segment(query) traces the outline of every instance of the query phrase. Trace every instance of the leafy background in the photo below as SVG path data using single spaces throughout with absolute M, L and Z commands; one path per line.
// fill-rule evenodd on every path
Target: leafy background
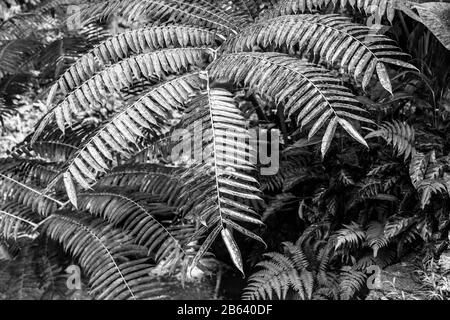
M 202 298 L 237 297 L 248 299 L 449 299 L 449 197 L 450 193 L 449 140 L 450 3 L 442 2 L 385 0 L 373 1 L 286 0 L 282 1 L 127 1 L 10 1 L 0 1 L 0 114 L 1 118 L 0 209 L 0 292 L 5 299 L 130 299 L 181 298 L 175 288 L 190 287 Z M 234 128 L 236 136 L 248 138 L 249 129 L 280 133 L 280 170 L 273 176 L 259 176 L 250 163 L 234 154 L 234 168 L 217 158 L 217 140 L 226 139 L 226 147 L 237 143 L 230 137 L 219 136 L 224 128 Z M 203 122 L 205 161 L 198 163 L 170 157 L 174 145 L 168 137 L 175 129 L 193 130 L 197 121 Z M 68 290 L 66 267 L 73 264 L 82 266 L 84 291 Z M 381 297 L 367 288 L 370 266 L 383 268 Z M 67 15 L 74 4 L 82 12 Z M 393 280 L 407 278 L 405 285 Z M 375 20 L 380 28 L 369 28 Z

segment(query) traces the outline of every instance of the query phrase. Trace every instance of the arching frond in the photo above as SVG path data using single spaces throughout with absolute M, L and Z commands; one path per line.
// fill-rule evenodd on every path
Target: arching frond
M 235 230 L 255 239 L 262 241 L 260 237 L 240 225 L 234 221 L 262 224 L 255 211 L 241 202 L 248 199 L 260 200 L 256 186 L 258 181 L 248 173 L 253 169 L 250 157 L 249 148 L 247 141 L 250 137 L 246 125 L 245 120 L 234 102 L 232 94 L 223 89 L 212 89 L 208 87 L 206 92 L 203 92 L 191 100 L 180 125 L 188 129 L 194 139 L 194 145 L 198 146 L 194 153 L 193 164 L 185 174 L 186 180 L 185 185 L 191 186 L 190 194 L 192 198 L 188 214 L 208 228 L 214 229 L 204 242 L 193 262 L 195 266 L 220 232 L 233 261 L 240 271 L 243 272 L 243 266 L 239 250 L 230 231 Z
M 109 168 L 108 162 L 114 160 L 113 153 L 120 153 L 125 158 L 129 156 L 130 144 L 136 144 L 136 140 L 139 135 L 143 135 L 143 129 L 149 129 L 155 136 L 168 130 L 168 122 L 191 94 L 203 86 L 198 72 L 178 77 L 154 87 L 134 103 L 125 107 L 102 125 L 99 129 L 84 142 L 68 161 L 61 175 L 54 180 L 55 182 L 63 176 L 67 192 L 72 203 L 76 205 L 76 195 L 74 191 L 73 179 L 85 189 L 90 188 L 89 183 L 95 181 L 97 175 Z
M 248 284 L 243 293 L 242 298 L 247 300 L 260 299 L 272 299 L 276 296 L 279 299 L 286 299 L 288 294 L 295 293 L 294 299 L 307 300 L 316 299 L 320 296 L 337 296 L 338 283 L 329 271 L 329 250 L 318 242 L 302 247 L 298 244 L 294 244 L 289 242 L 284 242 L 285 254 L 273 252 L 263 255 L 267 258 L 255 265 L 261 269 L 248 278 Z
M 49 122 L 54 118 L 60 130 L 64 132 L 66 123 L 72 125 L 72 115 L 84 110 L 89 111 L 91 105 L 95 106 L 103 103 L 105 98 L 110 94 L 113 94 L 124 88 L 131 86 L 136 79 L 153 77 L 160 79 L 181 71 L 185 71 L 194 66 L 201 67 L 210 56 L 212 49 L 206 48 L 176 48 L 172 49 L 163 49 L 155 52 L 145 53 L 128 58 L 110 66 L 91 77 L 69 94 L 67 95 L 65 99 L 51 110 L 45 116 L 40 122 L 36 130 L 32 141 L 36 141 Z
M 375 257 L 376 258 L 380 249 L 388 245 L 389 240 L 384 236 L 384 225 L 378 222 L 374 221 L 372 221 L 369 225 L 366 232 L 366 237 L 368 246 L 372 248 L 373 252 L 373 257 Z
M 389 163 L 384 163 L 374 167 L 367 173 L 367 176 L 373 176 L 385 174 L 393 171 L 399 167 L 399 163 L 395 162 L 387 162 Z
M 328 122 L 322 141 L 321 151 L 323 156 L 326 154 L 338 125 L 342 126 L 354 139 L 366 146 L 366 142 L 350 122 L 355 120 L 372 123 L 372 121 L 356 113 L 365 112 L 349 90 L 342 86 L 336 78 L 330 75 L 326 70 L 309 63 L 296 59 L 285 54 L 273 53 L 236 53 L 225 55 L 212 63 L 208 68 L 213 78 L 223 78 L 243 83 L 259 93 L 268 97 L 278 104 L 284 104 L 284 111 L 289 118 L 296 114 L 298 123 L 303 127 L 307 125 L 313 126 L 309 129 L 308 138 L 313 136 Z
M 401 51 L 387 36 L 371 33 L 371 28 L 350 22 L 349 18 L 338 15 L 299 15 L 297 16 L 284 16 L 262 21 L 251 25 L 226 41 L 220 49 L 226 52 L 252 51 L 256 45 L 264 49 L 275 47 L 279 49 L 286 48 L 297 52 L 301 55 L 318 62 L 341 71 L 353 77 L 355 81 L 365 89 L 375 72 L 384 88 L 392 94 L 392 88 L 388 74 L 386 70 L 386 65 L 395 65 L 412 69 L 417 68 L 397 58 L 409 56 Z
M 81 7 L 81 12 L 70 18 L 75 19 L 79 19 L 82 21 L 99 20 L 106 19 L 112 16 L 120 16 L 130 21 L 136 20 L 140 18 L 144 18 L 150 21 L 158 22 L 171 21 L 178 23 L 183 23 L 202 26 L 217 29 L 227 33 L 233 33 L 237 32 L 242 24 L 248 22 L 248 20 L 243 20 L 241 16 L 229 13 L 210 2 L 202 0 L 183 0 L 165 0 L 161 1 L 153 0 L 147 0 L 143 1 L 137 0 L 128 1 L 120 0 L 103 1 L 87 4 Z
M 335 235 L 335 250 L 349 248 L 353 248 L 357 247 L 362 244 L 362 243 L 365 238 L 365 233 L 360 227 L 360 226 L 352 222 L 352 224 L 348 225 L 344 225 L 345 228 L 338 230 Z
M 444 169 L 445 163 L 437 160 L 434 150 L 426 154 L 420 152 L 416 152 L 413 154 L 409 168 L 409 172 L 412 183 L 421 195 L 421 207 L 424 208 L 430 202 L 432 194 L 437 193 L 450 193 L 444 178 Z
M 311 169 L 310 164 L 312 160 L 311 153 L 306 150 L 294 147 L 290 149 L 283 150 L 280 161 L 279 170 L 273 175 L 261 175 L 260 180 L 262 188 L 262 191 L 270 191 L 268 192 L 276 191 L 281 189 L 285 192 L 289 190 L 304 179 L 310 178 Z
M 99 181 L 99 185 L 104 186 L 131 187 L 139 188 L 139 191 L 158 196 L 164 202 L 171 206 L 180 208 L 188 202 L 189 193 L 186 190 L 186 186 L 184 186 L 182 176 L 186 169 L 176 167 L 157 164 L 143 164 L 131 165 L 127 164 L 115 168 L 103 176 Z
M 384 227 L 384 235 L 387 239 L 391 239 L 396 236 L 403 232 L 413 225 L 416 221 L 414 218 L 409 218 L 397 217 L 395 216 L 389 219 L 389 220 Z
M 15 15 L 8 19 L 0 23 L 0 41 L 4 41 L 27 38 L 33 32 L 37 33 L 37 32 L 51 29 L 58 24 L 57 20 L 53 18 L 48 15 L 44 15 L 40 12 L 33 12 L 29 13 L 22 13 Z
M 405 1 L 399 0 L 376 0 L 370 1 L 338 0 L 280 0 L 271 8 L 263 13 L 260 19 L 279 16 L 283 15 L 303 13 L 307 11 L 312 12 L 316 10 L 324 9 L 328 6 L 333 6 L 337 7 L 339 2 L 340 7 L 344 8 L 349 5 L 356 10 L 356 8 L 366 13 L 366 15 L 373 15 L 377 23 L 380 23 L 383 16 L 386 16 L 391 23 L 393 19 L 396 9 L 407 9 L 409 8 L 404 6 Z
M 53 86 L 47 98 L 47 104 L 50 104 L 59 89 L 65 94 L 69 93 L 77 87 L 81 85 L 97 72 L 109 64 L 115 63 L 121 59 L 151 51 L 161 50 L 166 48 L 197 47 L 208 46 L 212 48 L 214 47 L 218 38 L 216 32 L 201 28 L 179 25 L 169 25 L 165 26 L 151 26 L 124 32 L 109 38 L 96 46 L 90 51 L 79 59 L 65 72 Z M 138 60 L 140 65 L 144 64 L 145 56 L 142 56 L 135 59 L 134 66 Z
M 65 134 L 61 132 L 57 126 L 53 127 L 47 127 L 38 140 L 32 141 L 33 134 L 26 137 L 22 142 L 18 144 L 11 150 L 10 155 L 15 158 L 24 159 L 31 159 L 42 160 L 53 163 L 65 163 L 78 149 L 78 147 L 86 137 L 96 129 L 97 124 L 93 123 L 88 123 L 78 122 L 70 128 L 66 128 Z
M 415 143 L 415 131 L 413 127 L 405 123 L 402 123 L 398 121 L 394 121 L 390 122 L 387 122 L 380 125 L 380 129 L 371 132 L 364 137 L 367 139 L 378 137 L 382 137 L 388 144 L 392 144 L 398 156 L 402 156 L 403 154 L 405 160 L 411 156 L 414 156 L 415 150 L 414 141 Z
M 0 173 L 0 192 L 3 198 L 23 204 L 31 208 L 35 212 L 39 213 L 41 215 L 46 216 L 54 212 L 59 207 L 63 206 L 62 202 L 46 194 L 40 189 L 10 177 L 7 175 Z
M 167 227 L 160 222 L 157 218 L 162 216 L 166 219 L 171 219 L 174 215 L 173 209 L 163 203 L 159 202 L 157 197 L 152 198 L 147 194 L 136 194 L 135 192 L 129 195 L 114 188 L 102 188 L 89 192 L 79 194 L 79 209 L 88 211 L 97 216 L 103 217 L 116 227 L 121 227 L 134 237 L 134 242 L 147 248 L 150 253 L 154 254 L 157 262 L 167 258 L 169 256 L 173 258 L 187 253 L 185 251 L 186 239 L 177 238 Z M 191 227 L 187 224 L 186 228 Z
M 6 297 L 12 300 L 38 300 L 42 295 L 43 291 L 40 285 L 41 281 L 40 276 L 37 272 L 36 267 L 36 257 L 32 249 L 32 245 L 28 244 L 23 247 L 16 260 L 7 262 L 6 268 L 5 272 L 0 272 L 0 284 L 4 285 L 3 276 L 4 273 L 9 280 L 4 287 L 0 289 L 0 291 L 5 290 Z
M 161 298 L 162 289 L 150 274 L 151 265 L 147 261 L 145 248 L 134 244 L 132 237 L 112 227 L 100 219 L 95 219 L 80 213 L 72 213 L 70 214 L 55 214 L 48 218 L 42 226 L 42 232 L 62 244 L 65 250 L 73 255 L 90 278 L 89 283 L 93 295 L 98 299 L 105 300 L 128 299 L 150 299 Z
M 22 237 L 33 238 L 37 236 L 37 234 L 35 230 L 38 225 L 40 219 L 36 214 L 32 212 L 30 208 L 16 203 L 10 202 L 2 202 L 0 205 L 0 238 L 7 239 L 16 239 Z
M 439 178 L 441 176 L 443 168 L 443 164 L 436 160 L 436 156 L 434 150 L 426 154 L 420 152 L 416 152 L 412 157 L 410 165 L 409 170 L 411 181 L 415 188 L 418 189 L 421 183 L 425 180 L 431 180 Z
M 11 40 L 8 41 L 0 42 L 0 79 L 4 77 L 9 74 L 16 74 L 22 71 L 29 71 L 29 69 L 32 69 L 31 58 L 39 52 L 42 48 L 42 44 L 38 41 L 32 38 L 27 38 L 23 39 Z
M 29 159 L 5 158 L 0 160 L 0 173 L 8 176 L 9 177 L 41 187 L 46 186 L 58 172 L 55 166 L 51 163 L 39 160 Z
M 303 291 L 299 273 L 298 273 L 294 263 L 290 258 L 279 253 L 274 252 L 263 255 L 269 259 L 265 260 L 255 265 L 263 270 L 258 271 L 250 276 L 248 280 L 248 284 L 243 293 L 242 299 L 246 300 L 269 299 L 274 299 L 274 292 L 279 299 L 284 299 L 291 288 L 298 291 Z
M 354 297 L 361 289 L 365 287 L 367 275 L 364 272 L 352 270 L 348 270 L 343 273 L 340 278 L 340 297 L 344 300 L 348 300 Z

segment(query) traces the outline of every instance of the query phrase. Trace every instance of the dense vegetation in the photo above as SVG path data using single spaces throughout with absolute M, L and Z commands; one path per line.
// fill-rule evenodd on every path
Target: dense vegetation
M 213 265 L 231 265 L 249 278 L 241 296 L 247 299 L 344 299 L 365 298 L 371 267 L 385 268 L 414 251 L 434 275 L 431 298 L 449 298 L 449 249 L 450 207 L 450 88 L 450 3 L 392 0 L 287 0 L 273 1 L 251 0 L 159 0 L 51 0 L 47 2 L 10 0 L 0 2 L 0 113 L 3 136 L 20 125 L 20 133 L 14 133 L 11 146 L 1 143 L 5 155 L 0 161 L 0 261 L 0 292 L 5 299 L 70 299 L 75 292 L 67 287 L 66 266 L 79 265 L 90 297 L 97 299 L 144 299 L 165 298 L 161 276 L 179 274 L 183 283 L 196 267 L 205 271 Z M 272 164 L 259 151 L 270 151 Z

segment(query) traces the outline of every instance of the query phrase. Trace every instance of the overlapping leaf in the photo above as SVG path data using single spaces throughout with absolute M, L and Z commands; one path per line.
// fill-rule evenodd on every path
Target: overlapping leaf
M 201 67 L 208 60 L 211 48 L 184 48 L 164 49 L 157 51 L 142 54 L 130 57 L 110 66 L 91 77 L 69 94 L 42 119 L 33 137 L 33 141 L 36 141 L 44 129 L 51 120 L 54 119 L 63 133 L 65 129 L 65 124 L 72 125 L 72 116 L 80 111 L 89 110 L 94 106 L 98 105 L 102 105 L 106 97 L 132 85 L 137 80 L 144 78 L 153 78 L 160 79 L 172 74 L 188 70 L 194 66 Z
M 121 0 L 116 0 L 112 1 L 103 1 L 91 3 L 81 6 L 80 12 L 71 16 L 71 21 L 77 19 L 83 21 L 107 19 L 112 16 L 120 16 L 130 21 L 136 20 L 140 18 L 145 18 L 149 21 L 161 22 L 168 21 L 173 21 L 177 23 L 183 23 L 217 29 L 226 33 L 237 32 L 242 24 L 245 24 L 249 20 L 240 15 L 228 12 L 211 2 L 207 1 L 183 0 L 144 0 L 146 1 L 136 0 L 127 1 Z
M 177 110 L 181 108 L 191 94 L 202 87 L 202 82 L 198 73 L 191 73 L 165 82 L 154 87 L 134 103 L 125 107 L 105 123 L 80 146 L 78 150 L 67 163 L 62 173 L 67 192 L 72 203 L 76 205 L 76 196 L 74 180 L 84 189 L 90 189 L 89 182 L 95 181 L 98 173 L 106 171 L 110 167 L 109 162 L 113 160 L 113 153 L 119 153 L 124 157 L 129 157 L 129 150 L 133 148 L 130 144 L 135 144 L 137 137 L 142 135 L 145 128 L 156 134 L 168 129 L 168 122 Z M 60 179 L 61 175 L 54 180 Z
M 132 237 L 114 228 L 103 220 L 94 218 L 82 213 L 54 214 L 42 224 L 42 232 L 63 245 L 64 249 L 77 259 L 80 265 L 89 277 L 89 284 L 91 288 L 91 293 L 99 300 L 151 299 L 157 299 L 162 297 L 163 289 L 155 278 L 150 274 L 152 265 L 148 263 L 145 247 L 134 244 Z
M 198 47 L 205 46 L 214 47 L 218 38 L 216 32 L 201 28 L 179 25 L 169 25 L 165 26 L 153 26 L 127 31 L 111 37 L 101 43 L 84 55 L 65 72 L 52 87 L 47 99 L 48 105 L 52 101 L 56 92 L 60 90 L 66 95 L 82 84 L 104 67 L 125 58 L 135 55 L 167 48 L 188 47 Z M 145 55 L 137 58 L 132 65 L 138 64 L 140 66 L 145 65 Z
M 265 49 L 274 47 L 278 49 L 286 48 L 297 51 L 304 56 L 350 75 L 365 89 L 369 83 L 374 73 L 376 73 L 381 84 L 388 91 L 392 94 L 392 88 L 386 66 L 394 65 L 412 69 L 416 68 L 400 59 L 408 56 L 399 49 L 392 40 L 383 35 L 373 33 L 370 28 L 350 22 L 349 18 L 338 15 L 307 15 L 283 16 L 255 23 L 244 29 L 238 34 L 230 38 L 222 45 L 221 50 L 228 52 L 252 51 L 255 45 Z
M 355 120 L 371 123 L 373 122 L 358 113 L 365 112 L 349 90 L 341 85 L 338 80 L 326 70 L 317 66 L 280 53 L 237 53 L 224 55 L 209 66 L 212 77 L 228 79 L 244 84 L 257 92 L 270 98 L 276 103 L 284 105 L 284 111 L 289 119 L 297 114 L 296 121 L 302 127 L 311 125 L 307 138 L 313 137 L 328 122 L 322 140 L 321 150 L 323 157 L 329 148 L 336 129 L 339 125 L 361 144 L 367 146 L 366 142 L 350 122 Z
M 245 120 L 234 102 L 232 94 L 223 89 L 213 89 L 209 89 L 191 100 L 181 123 L 186 128 L 193 134 L 194 141 L 201 149 L 194 151 L 196 155 L 201 154 L 202 158 L 193 158 L 193 164 L 184 175 L 187 179 L 185 185 L 190 186 L 191 202 L 190 209 L 187 214 L 194 217 L 208 229 L 212 229 L 192 263 L 195 265 L 220 233 L 233 261 L 239 270 L 243 272 L 242 258 L 232 232 L 237 231 L 262 242 L 262 239 L 236 222 L 262 224 L 255 211 L 243 202 L 249 199 L 260 200 L 258 195 L 257 180 L 250 174 L 253 167 L 251 160 L 248 142 L 249 136 Z

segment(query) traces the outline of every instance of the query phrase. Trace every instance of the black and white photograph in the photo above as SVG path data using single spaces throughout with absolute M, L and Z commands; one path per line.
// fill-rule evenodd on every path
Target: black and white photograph
M 14 300 L 151 300 L 141 307 L 159 306 L 149 317 L 182 319 L 249 318 L 263 320 L 311 302 L 320 313 L 333 301 L 450 300 L 450 1 L 391 0 L 0 0 L 0 310 Z M 390 302 L 376 302 L 378 310 Z

